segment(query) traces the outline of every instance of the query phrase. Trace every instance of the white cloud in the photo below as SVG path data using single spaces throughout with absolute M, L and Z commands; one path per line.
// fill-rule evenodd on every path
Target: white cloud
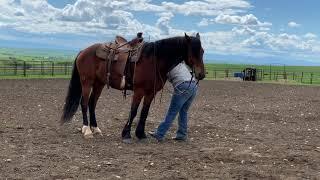
M 316 39 L 317 37 L 318 36 L 312 33 L 308 33 L 304 35 L 305 38 L 310 39 Z
M 301 25 L 295 22 L 292 21 L 288 23 L 288 26 L 292 28 L 300 27 Z
M 257 17 L 256 18 L 253 14 L 249 14 L 244 16 L 234 16 L 230 15 L 220 14 L 215 18 L 215 22 L 217 23 L 224 24 L 244 25 L 245 26 L 271 26 L 272 24 L 268 22 L 260 22 Z
M 171 2 L 163 2 L 157 5 L 150 0 L 78 0 L 74 3 L 63 8 L 56 8 L 52 6 L 45 0 L 23 0 L 19 1 L 9 0 L 0 0 L 0 29 L 11 29 L 22 32 L 38 34 L 70 34 L 74 36 L 79 35 L 87 37 L 97 36 L 111 38 L 118 34 L 122 34 L 126 36 L 134 35 L 139 31 L 143 31 L 146 37 L 150 36 L 151 40 L 154 40 L 170 36 L 183 35 L 184 32 L 192 33 L 197 32 L 196 28 L 187 30 L 183 29 L 175 28 L 172 25 L 177 15 L 192 16 L 196 16 L 201 18 L 201 22 L 193 24 L 193 21 L 188 21 L 190 27 L 204 26 L 220 24 L 227 24 L 230 30 L 216 31 L 211 29 L 204 32 L 200 32 L 203 45 L 206 49 L 206 53 L 243 55 L 256 56 L 273 56 L 280 53 L 292 56 L 309 56 L 320 55 L 320 43 L 317 39 L 317 35 L 310 33 L 303 35 L 296 35 L 283 32 L 280 34 L 273 34 L 270 30 L 272 23 L 262 21 L 253 14 L 248 14 L 248 10 L 253 7 L 248 0 L 203 0 L 185 1 L 181 3 Z M 155 22 L 147 23 L 140 21 L 135 16 L 137 12 L 151 13 L 159 17 Z M 287 26 L 294 27 L 299 27 L 300 25 L 294 22 L 290 22 Z M 1 35 L 0 39 L 12 39 L 12 36 L 7 36 Z M 83 45 L 90 42 L 86 41 Z
M 259 27 L 259 30 L 262 31 L 270 31 L 272 29 L 268 27 Z
M 169 12 L 165 12 L 163 13 L 159 13 L 160 17 L 157 21 L 156 25 L 161 31 L 161 35 L 169 35 L 172 28 L 169 24 L 171 19 L 174 17 L 173 13 Z
M 195 15 L 210 16 L 214 16 L 218 15 L 222 13 L 227 14 L 235 14 L 241 12 L 243 12 L 251 7 L 250 3 L 244 0 L 208 0 L 202 1 L 198 0 L 200 1 L 188 1 L 181 4 L 177 4 L 173 2 L 162 2 L 162 6 L 168 11 L 169 11 L 186 15 Z
M 206 18 L 202 18 L 202 19 L 197 25 L 201 27 L 202 26 L 208 26 L 209 24 L 209 22 L 210 20 Z
M 197 25 L 197 26 L 202 27 L 207 26 L 211 24 L 215 24 L 215 20 L 214 19 L 202 18 L 202 19 Z
M 135 31 L 143 31 L 153 37 L 170 36 L 168 35 L 183 31 L 185 30 L 173 29 L 170 25 L 170 21 L 175 14 L 194 15 L 217 15 L 222 13 L 227 14 L 235 14 L 239 12 L 243 12 L 252 7 L 246 0 L 207 0 L 189 1 L 179 4 L 171 2 L 163 2 L 160 4 L 153 4 L 151 0 L 130 0 L 126 1 L 118 0 L 78 0 L 73 4 L 69 4 L 62 9 L 55 8 L 45 0 L 23 0 L 19 1 L 9 0 L 0 0 L 1 4 L 0 13 L 1 27 L 5 26 L 20 31 L 35 33 L 68 33 L 86 35 L 90 35 L 93 33 L 99 33 L 107 35 L 120 33 L 129 34 L 135 34 Z M 132 13 L 136 11 L 157 12 L 161 17 L 153 24 L 145 24 L 137 20 Z
M 304 36 L 300 36 L 293 34 L 284 33 L 280 34 L 274 34 L 269 32 L 261 31 L 258 29 L 253 29 L 249 27 L 236 27 L 229 31 L 223 31 L 206 33 L 202 34 L 202 41 L 207 51 L 211 53 L 226 55 L 242 55 L 256 57 L 263 57 L 282 56 L 295 58 L 299 57 L 310 58 L 314 58 L 320 55 L 320 42 L 313 39 L 308 39 Z
M 232 29 L 233 32 L 239 35 L 249 35 L 251 36 L 256 34 L 256 30 L 252 29 L 248 27 L 245 27 L 239 28 L 236 27 Z
M 248 14 L 243 16 L 232 15 L 224 14 L 219 14 L 218 16 L 213 19 L 211 19 L 203 18 L 198 24 L 198 26 L 208 26 L 208 25 L 216 23 L 221 24 L 225 24 L 241 26 L 251 26 L 262 27 L 266 28 L 273 25 L 269 22 L 260 22 L 257 17 L 252 14 Z

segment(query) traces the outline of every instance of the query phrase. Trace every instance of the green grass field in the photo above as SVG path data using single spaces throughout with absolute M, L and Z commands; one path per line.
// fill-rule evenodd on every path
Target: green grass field
M 283 66 L 285 65 L 279 66 L 255 65 L 221 64 L 206 64 L 207 76 L 208 79 L 225 79 L 232 78 L 235 72 L 241 72 L 244 68 L 249 67 L 254 67 L 258 70 L 257 74 L 260 81 L 282 82 L 287 83 L 315 84 L 320 84 L 320 67 L 316 66 Z
M 74 59 L 76 55 L 77 51 L 59 50 L 38 49 L 13 48 L 1 48 L 0 46 L 0 60 L 13 60 L 34 61 L 57 61 L 55 60 L 64 61 L 70 61 Z
M 217 70 L 221 69 L 225 70 L 226 69 L 230 69 L 239 70 L 243 69 L 247 67 L 254 67 L 258 69 L 261 69 L 265 71 L 270 71 L 270 65 L 254 65 L 236 64 L 206 64 L 206 68 L 209 70 L 212 70 L 217 69 Z M 318 66 L 283 66 L 285 65 L 277 66 L 271 65 L 271 71 L 275 71 L 284 72 L 282 71 L 291 72 L 306 72 L 320 73 L 320 67 Z
M 56 79 L 54 78 L 61 79 L 69 79 L 70 77 L 70 75 L 53 75 L 55 76 L 47 75 L 29 75 L 25 76 L 21 75 L 15 75 L 1 76 L 0 74 L 0 80 L 3 79 L 1 80 L 8 79 Z
M 66 78 L 70 76 L 72 68 L 73 61 L 77 52 L 75 51 L 52 50 L 38 49 L 1 48 L 0 49 L 0 79 L 27 78 Z M 209 79 L 234 79 L 234 73 L 240 72 L 247 67 L 255 67 L 257 70 L 258 81 L 267 82 L 293 84 L 320 84 L 320 66 L 297 66 L 271 65 L 256 65 L 234 64 L 219 64 L 211 63 L 205 65 L 207 73 L 206 78 Z

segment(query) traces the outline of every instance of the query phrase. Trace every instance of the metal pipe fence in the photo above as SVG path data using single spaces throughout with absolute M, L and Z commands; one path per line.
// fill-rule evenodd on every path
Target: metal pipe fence
M 0 60 L 0 77 L 13 76 L 19 76 L 24 77 L 37 76 L 41 77 L 42 76 L 68 76 L 72 74 L 73 61 L 24 61 Z M 257 81 L 274 81 L 298 83 L 307 84 L 320 84 L 320 72 L 290 72 L 277 70 L 273 70 L 269 69 L 257 69 Z M 233 79 L 241 79 L 234 77 L 235 73 L 241 73 L 244 69 L 236 68 L 206 68 L 206 79 L 226 79 L 224 80 Z
M 312 72 L 290 72 L 273 70 L 271 71 L 269 70 L 257 69 L 257 81 L 275 81 L 292 83 L 311 84 L 320 84 L 320 73 Z M 206 72 L 206 78 L 209 79 L 222 79 L 229 80 L 227 79 L 241 80 L 241 78 L 234 77 L 236 73 L 240 73 L 244 70 L 242 69 L 231 68 L 225 69 L 214 69 L 212 68 L 208 69 L 207 67 Z
M 25 77 L 32 76 L 49 76 L 66 75 L 70 75 L 72 71 L 72 68 L 73 62 L 69 62 L 49 61 L 12 61 L 0 60 L 0 76 L 21 76 Z

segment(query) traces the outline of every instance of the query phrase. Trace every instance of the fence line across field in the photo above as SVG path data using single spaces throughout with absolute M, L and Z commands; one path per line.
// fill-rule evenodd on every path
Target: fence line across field
M 0 76 L 20 76 L 24 77 L 33 76 L 49 76 L 70 75 L 72 71 L 73 61 L 24 61 L 20 60 L 16 61 L 6 60 L 0 60 Z M 310 72 L 291 72 L 283 70 L 273 70 L 270 66 L 270 69 L 257 69 L 257 81 L 280 81 L 295 82 L 307 84 L 320 84 L 320 73 Z M 206 67 L 206 73 L 207 71 L 206 79 L 235 79 L 235 73 L 240 73 L 244 70 L 241 68 L 222 68 Z
M 69 62 L 65 61 L 66 62 L 54 61 L 9 61 L 1 60 L 0 63 L 0 76 L 23 76 L 25 77 L 35 75 L 40 75 L 38 76 L 45 75 L 50 76 L 63 75 L 67 75 L 71 74 L 73 62 Z
M 280 81 L 295 82 L 307 84 L 320 84 L 320 73 L 308 72 L 289 72 L 277 70 L 273 70 L 271 71 L 269 70 L 257 69 L 257 80 L 260 81 Z M 221 69 L 207 68 L 206 72 L 207 72 L 206 78 L 209 79 L 230 79 L 235 78 L 235 73 L 240 73 L 244 70 L 243 69 L 235 68 Z

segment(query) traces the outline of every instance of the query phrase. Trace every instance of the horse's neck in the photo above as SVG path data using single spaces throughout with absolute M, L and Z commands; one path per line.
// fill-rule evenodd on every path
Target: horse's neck
M 168 72 L 174 68 L 177 65 L 187 58 L 186 55 L 186 51 L 185 47 L 178 46 L 175 48 L 170 47 L 172 48 L 161 49 L 161 51 L 156 55 L 159 57 L 157 57 L 162 65 L 161 66 L 163 70 L 163 71 Z
M 159 68 L 162 75 L 162 76 L 166 76 L 166 74 L 170 71 L 176 66 L 183 61 L 182 58 L 178 58 L 176 59 L 172 59 L 172 61 L 168 61 L 160 60 L 159 63 Z

